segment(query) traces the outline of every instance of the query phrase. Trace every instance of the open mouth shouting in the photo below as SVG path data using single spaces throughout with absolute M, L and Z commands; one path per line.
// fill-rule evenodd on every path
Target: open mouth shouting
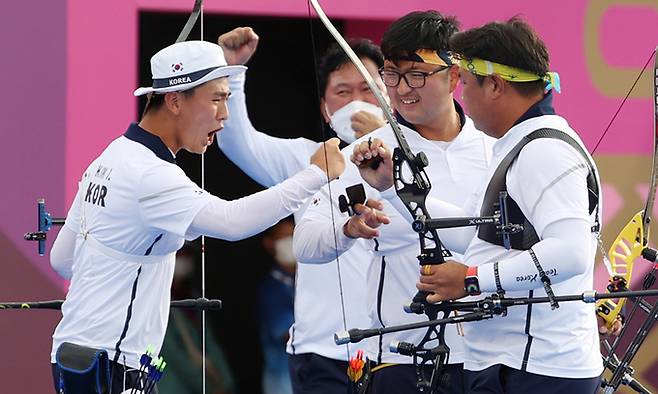
M 219 130 L 219 129 L 212 131 L 208 133 L 207 144 L 207 146 L 209 146 L 213 143 L 215 134 L 220 131 Z

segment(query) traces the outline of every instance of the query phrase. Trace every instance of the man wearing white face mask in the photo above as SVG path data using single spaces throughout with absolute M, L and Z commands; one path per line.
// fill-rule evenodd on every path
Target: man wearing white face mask
M 340 265 L 299 265 L 296 274 L 294 310 L 294 323 L 290 329 L 290 337 L 287 348 L 293 393 L 330 394 L 348 392 L 347 361 L 356 351 L 346 346 L 336 346 L 333 341 L 333 333 L 351 327 L 363 327 L 370 324 L 365 302 L 366 278 L 373 255 L 362 239 L 347 253 L 340 256 Z M 225 124 L 222 134 L 218 136 L 218 144 L 227 157 L 253 179 L 265 187 L 278 183 L 305 167 L 311 154 L 319 144 L 307 138 L 285 139 L 272 137 L 255 129 L 250 122 L 247 111 L 244 88 L 245 78 L 243 73 L 230 83 L 232 95 L 228 104 L 231 115 Z M 320 111 L 324 119 L 345 143 L 351 143 L 357 138 L 384 125 L 381 109 L 375 106 L 376 100 L 363 79 L 339 47 L 331 47 L 320 60 L 318 73 L 321 98 Z M 219 37 L 218 42 L 223 48 L 229 64 L 245 64 L 255 52 L 259 38 L 250 27 L 236 29 Z M 383 66 L 383 57 L 378 47 L 366 40 L 355 40 L 351 45 L 381 89 L 386 94 L 378 69 Z M 301 217 L 305 207 L 294 213 L 297 219 Z
M 372 131 L 372 125 L 383 124 L 382 120 L 384 115 L 381 108 L 371 103 L 359 100 L 354 100 L 335 111 L 329 118 L 329 124 L 341 140 L 347 143 L 351 143 L 366 134 Z M 325 101 L 325 107 L 326 115 L 330 113 Z

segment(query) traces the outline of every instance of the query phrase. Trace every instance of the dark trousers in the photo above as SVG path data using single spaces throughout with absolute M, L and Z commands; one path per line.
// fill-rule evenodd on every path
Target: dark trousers
M 385 367 L 374 372 L 371 382 L 370 391 L 371 394 L 416 394 L 421 393 L 417 386 L 416 368 L 410 364 L 398 364 Z M 440 389 L 437 394 L 464 394 L 463 368 L 463 364 L 449 364 L 446 368 L 446 373 L 450 376 L 446 386 Z M 428 366 L 425 370 L 425 374 L 428 379 L 431 375 L 432 368 Z
M 288 355 L 288 362 L 293 391 L 294 394 L 347 394 L 349 390 L 347 371 L 348 363 L 344 361 L 335 360 L 312 353 L 304 353 L 306 354 Z
M 463 371 L 468 394 L 523 394 L 527 393 L 538 394 L 567 393 L 592 394 L 597 392 L 600 384 L 600 377 L 578 379 L 544 376 L 518 370 L 502 365 L 495 365 L 481 371 Z
M 111 387 L 111 394 L 119 394 L 126 389 L 136 388 L 141 390 L 144 380 L 140 378 L 140 372 L 131 368 L 127 368 L 127 372 L 123 365 L 110 361 Z M 57 364 L 51 364 L 55 389 L 56 393 L 60 393 L 59 388 L 59 369 Z M 149 393 L 158 394 L 157 384 Z M 142 391 L 136 391 L 137 393 L 142 394 Z M 76 393 L 65 393 L 68 394 L 78 394 Z M 124 380 L 125 382 L 125 389 L 124 386 Z

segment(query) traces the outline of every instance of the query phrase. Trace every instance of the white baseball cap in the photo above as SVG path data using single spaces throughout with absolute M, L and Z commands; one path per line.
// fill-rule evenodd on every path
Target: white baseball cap
M 151 66 L 153 87 L 140 87 L 133 92 L 136 97 L 153 92 L 162 93 L 188 90 L 211 80 L 223 77 L 229 77 L 243 72 L 248 68 L 242 65 L 227 65 L 222 48 L 218 45 L 207 41 L 185 41 L 168 46 L 156 53 L 150 60 Z

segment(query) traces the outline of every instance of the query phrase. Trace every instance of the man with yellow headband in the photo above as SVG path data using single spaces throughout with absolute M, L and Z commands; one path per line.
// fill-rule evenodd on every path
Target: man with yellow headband
M 591 289 L 600 213 L 600 184 L 594 162 L 577 134 L 562 117 L 556 115 L 552 104 L 553 92 L 559 90 L 559 78 L 548 71 L 549 57 L 544 44 L 529 25 L 520 19 L 514 18 L 506 22 L 496 22 L 456 34 L 450 40 L 451 49 L 460 56 L 460 72 L 463 85 L 462 99 L 477 127 L 497 139 L 486 180 L 463 206 L 456 206 L 430 197 L 426 203 L 432 217 L 467 216 L 487 216 L 493 213 L 501 191 L 508 192 L 507 206 L 510 222 L 524 225 L 523 231 L 506 238 L 491 227 L 453 229 L 440 232 L 441 239 L 449 249 L 464 252 L 463 259 L 422 269 L 418 289 L 433 293 L 427 298 L 431 302 L 459 299 L 468 295 L 478 298 L 497 293 L 506 297 L 551 297 L 555 295 L 578 294 Z M 598 389 L 602 367 L 594 305 L 575 302 L 508 307 L 507 315 L 464 325 L 466 354 L 464 366 L 465 390 L 470 393 L 595 393 Z M 392 174 L 364 168 L 362 175 L 402 212 L 406 211 L 392 188 Z M 386 150 L 383 167 L 390 161 L 390 150 Z
M 487 167 L 493 140 L 477 130 L 452 95 L 458 84 L 458 69 L 448 54 L 448 39 L 459 28 L 456 20 L 433 11 L 410 13 L 394 22 L 384 34 L 381 45 L 385 60 L 381 74 L 399 123 L 412 150 L 425 152 L 430 163 L 426 170 L 432 181 L 431 195 L 440 196 L 455 204 L 461 203 L 474 191 Z M 301 263 L 325 263 L 354 251 L 358 238 L 368 240 L 375 257 L 368 274 L 367 300 L 372 328 L 427 320 L 427 316 L 404 313 L 403 306 L 411 301 L 416 293 L 419 248 L 418 235 L 394 208 L 385 203 L 378 213 L 357 204 L 356 209 L 361 215 L 350 216 L 335 209 L 335 198 L 349 186 L 364 182 L 356 167 L 350 165 L 337 184 L 332 185 L 334 205 L 326 188 L 318 194 L 295 229 L 294 244 L 296 255 Z M 393 340 L 418 344 L 426 332 L 425 328 L 375 337 L 367 346 L 369 358 L 378 364 L 371 379 L 371 393 L 384 394 L 419 393 L 416 373 L 411 357 L 394 353 L 388 348 Z M 463 393 L 463 339 L 461 326 L 451 325 L 446 328 L 446 341 L 450 349 L 448 372 L 450 376 L 448 387 L 443 387 L 440 393 Z M 389 125 L 369 134 L 390 144 L 397 144 Z M 368 145 L 368 137 L 358 140 L 343 150 L 346 156 L 350 155 L 356 146 Z M 366 187 L 367 198 L 380 198 L 376 190 Z M 330 204 L 334 206 L 336 231 L 332 225 Z M 351 347 L 353 353 L 367 345 L 360 343 Z M 427 377 L 432 369 L 426 368 Z M 378 227 L 389 220 L 390 224 Z

